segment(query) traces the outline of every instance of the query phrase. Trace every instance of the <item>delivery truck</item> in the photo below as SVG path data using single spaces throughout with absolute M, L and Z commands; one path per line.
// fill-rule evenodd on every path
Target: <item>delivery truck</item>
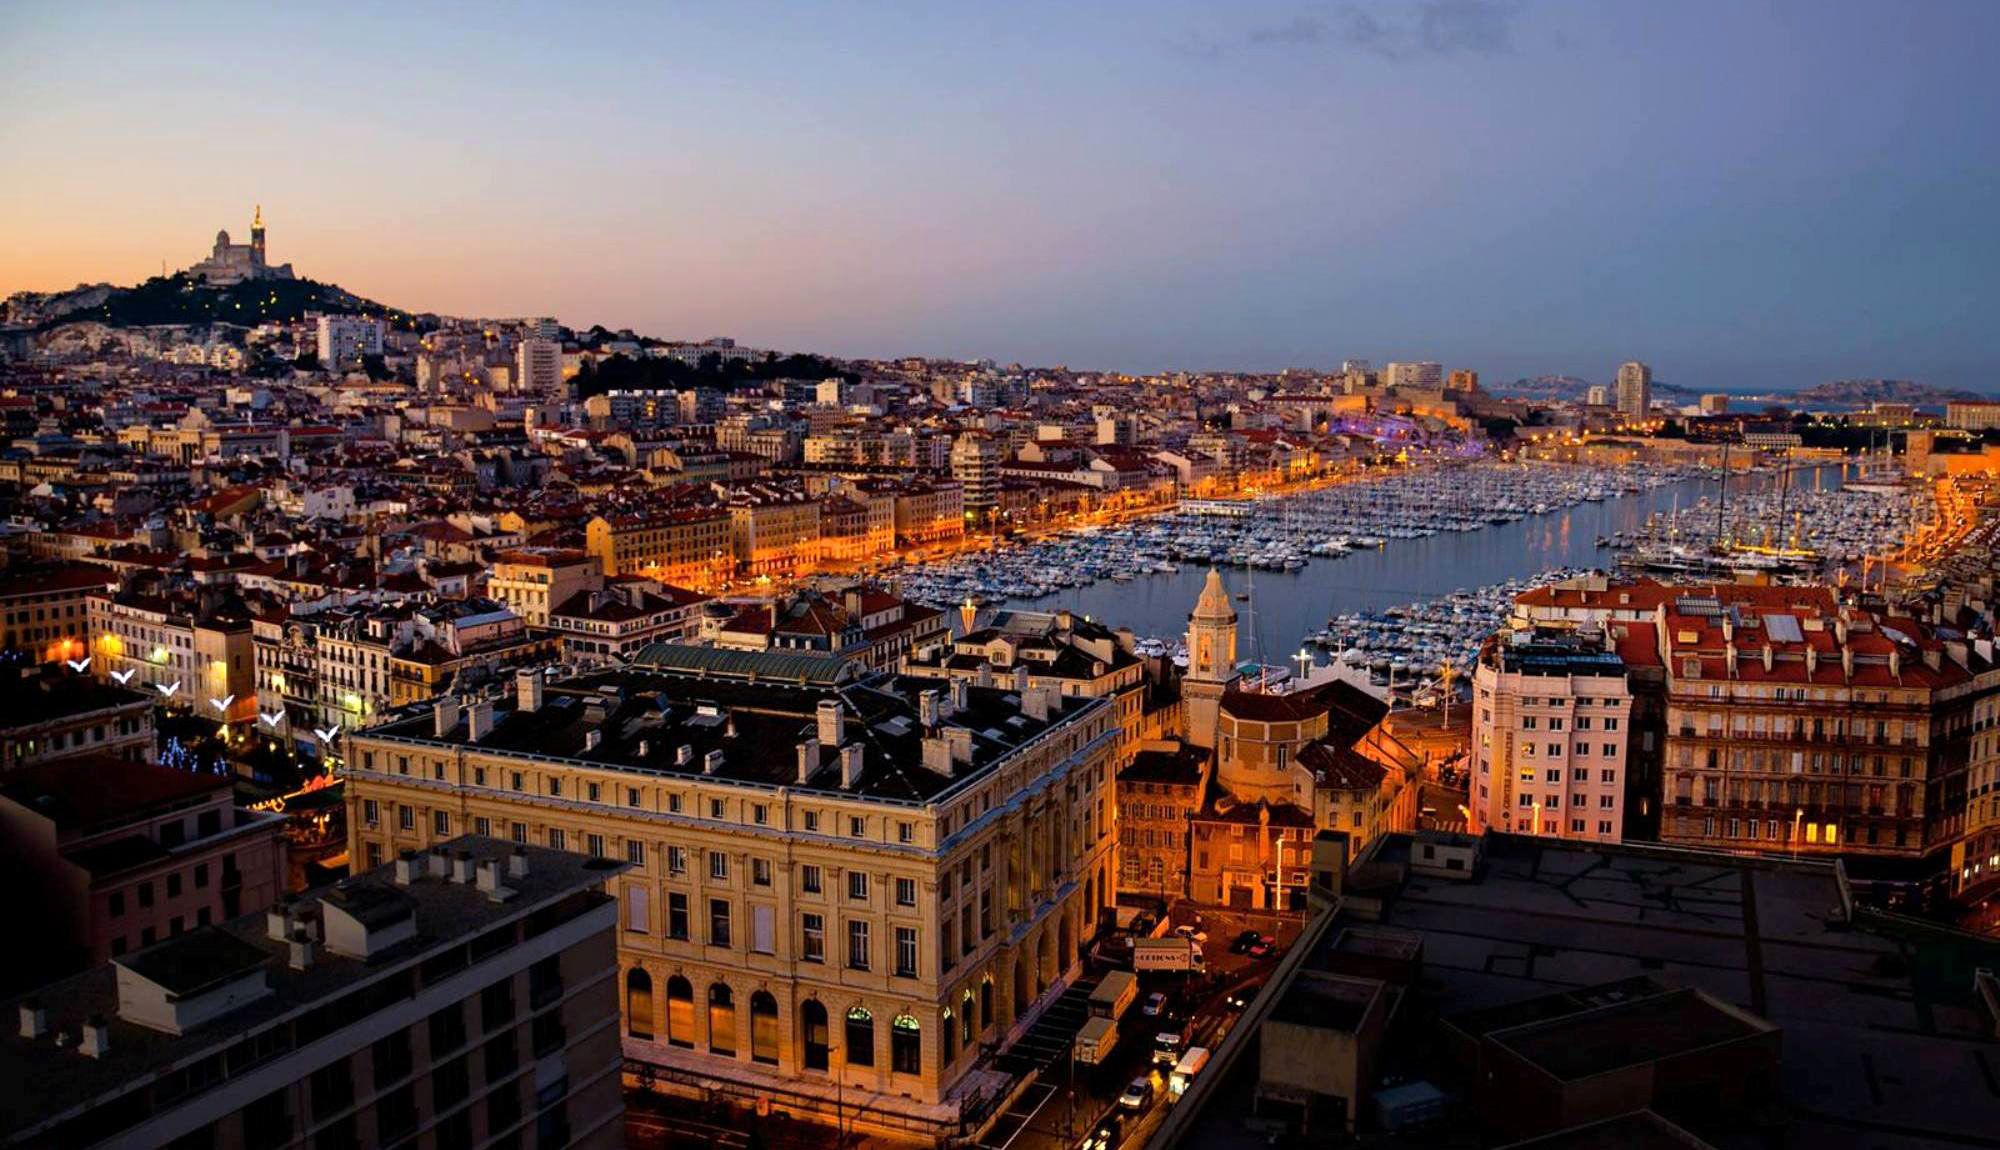
M 1120 1020 L 1138 994 L 1138 979 L 1132 972 L 1114 971 L 1107 974 L 1089 996 L 1088 1005 L 1090 1015 L 1116 1021 Z
M 1085 1021 L 1074 1041 L 1074 1058 L 1077 1063 L 1092 1066 L 1102 1064 L 1110 1055 L 1117 1042 L 1117 1025 L 1114 1019 L 1101 1016 L 1092 1016 Z
M 1203 1047 L 1195 1046 L 1187 1049 L 1173 1068 L 1169 1076 L 1168 1084 L 1169 1098 L 1178 1099 L 1188 1088 L 1209 1059 L 1209 1050 Z

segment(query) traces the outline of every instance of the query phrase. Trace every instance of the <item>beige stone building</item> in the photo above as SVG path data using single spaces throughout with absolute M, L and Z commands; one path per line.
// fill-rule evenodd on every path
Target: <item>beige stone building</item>
M 510 700 L 451 701 L 352 736 L 346 780 L 351 852 L 360 866 L 470 830 L 621 861 L 619 954 L 627 1058 L 646 1064 L 659 1088 L 694 1093 L 712 1090 L 859 1127 L 948 1136 L 994 1076 L 973 1074 L 985 1045 L 1003 1043 L 1059 994 L 1116 891 L 1110 760 L 1119 735 L 1107 702 L 1034 689 L 1021 696 L 956 682 L 946 685 L 880 675 L 859 679 L 853 663 L 811 653 L 674 647 L 649 650 L 634 667 L 553 681 L 524 675 Z

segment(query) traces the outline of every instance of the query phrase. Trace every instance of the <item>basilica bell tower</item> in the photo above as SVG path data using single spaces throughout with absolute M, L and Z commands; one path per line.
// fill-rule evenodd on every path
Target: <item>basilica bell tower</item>
M 1217 570 L 1211 568 L 1194 610 L 1190 614 L 1187 638 L 1188 662 L 1181 690 L 1187 707 L 1188 743 L 1207 748 L 1215 747 L 1220 700 L 1236 679 L 1237 614 L 1230 604 L 1228 593 Z

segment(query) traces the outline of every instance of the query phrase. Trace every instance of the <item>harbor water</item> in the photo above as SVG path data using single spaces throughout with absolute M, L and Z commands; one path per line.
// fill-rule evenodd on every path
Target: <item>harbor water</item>
M 1664 520 L 1678 505 L 1682 532 L 1713 535 L 1713 520 L 1698 524 L 1688 511 L 1704 496 L 1715 499 L 1718 483 L 1713 477 L 1684 480 L 1649 490 L 1561 508 L 1473 531 L 1443 532 L 1416 539 L 1387 539 L 1382 545 L 1328 558 L 1315 558 L 1298 571 L 1227 569 L 1222 572 L 1239 612 L 1240 658 L 1281 666 L 1336 615 L 1372 612 L 1534 576 L 1554 568 L 1614 569 L 1618 553 L 1598 546 L 1598 539 L 1643 530 L 1651 514 Z M 1173 572 L 1143 572 L 1128 580 L 1103 580 L 1026 600 L 1007 600 L 997 606 L 1043 612 L 1065 609 L 1146 636 L 1171 640 L 1181 635 L 1206 575 L 1207 565 L 1189 562 Z M 1816 486 L 1829 491 L 1841 484 L 1842 468 L 1833 466 L 1792 472 L 1794 490 Z M 1779 480 L 1775 472 L 1731 476 L 1730 498 L 1771 490 Z

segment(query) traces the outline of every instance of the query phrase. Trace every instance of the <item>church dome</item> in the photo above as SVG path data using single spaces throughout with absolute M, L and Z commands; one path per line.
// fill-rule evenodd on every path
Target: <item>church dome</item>
M 231 242 L 231 238 L 226 229 L 217 231 L 216 244 L 219 247 L 225 247 L 229 246 Z

